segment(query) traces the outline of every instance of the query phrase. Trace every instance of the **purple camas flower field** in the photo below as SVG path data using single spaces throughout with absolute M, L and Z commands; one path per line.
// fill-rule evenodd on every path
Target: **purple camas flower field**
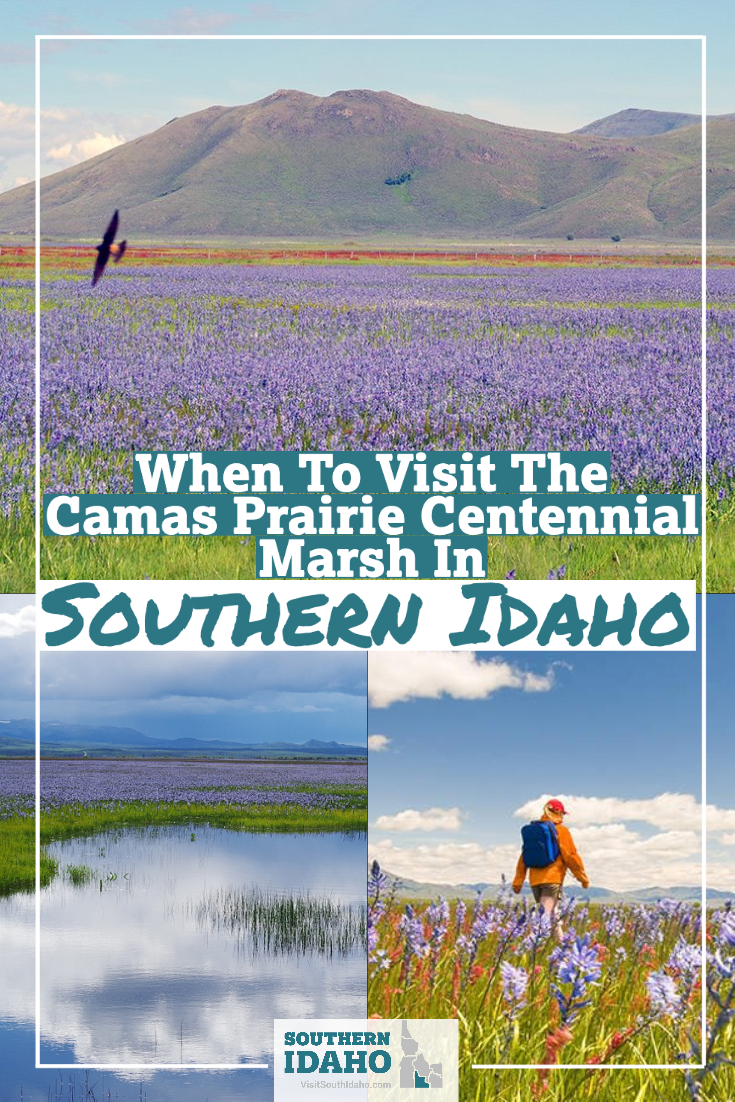
M 34 475 L 33 431 L 34 427 L 34 327 L 32 282 L 0 279 L 0 516 L 5 520 L 18 518 L 33 488 Z
M 134 449 L 374 448 L 594 448 L 611 450 L 617 489 L 679 491 L 698 487 L 700 418 L 699 271 L 692 267 L 598 269 L 299 266 L 173 265 L 115 271 L 92 294 L 86 279 L 46 278 L 42 284 L 43 487 L 52 491 L 121 492 L 130 490 Z M 0 409 L 2 413 L 0 507 L 7 518 L 32 491 L 33 357 L 33 280 L 7 277 L 0 285 Z M 712 268 L 708 278 L 709 485 L 714 509 L 721 512 L 735 474 L 735 404 L 732 341 L 735 316 L 735 270 Z
M 521 1098 L 544 1094 L 557 1098 L 556 1087 L 581 1091 L 582 1097 L 599 1097 L 600 1082 L 589 1077 L 598 1064 L 708 1064 L 710 1069 L 679 1074 L 671 1098 L 709 1098 L 710 1076 L 732 1044 L 735 1013 L 735 920 L 730 904 L 708 913 L 707 950 L 704 958 L 708 1006 L 706 1060 L 701 1060 L 702 935 L 700 906 L 671 899 L 645 904 L 589 904 L 566 897 L 561 901 L 561 936 L 541 909 L 504 891 L 495 900 L 410 902 L 397 900 L 393 882 L 374 864 L 368 881 L 369 1015 L 382 1018 L 460 1018 L 461 1096 Z M 498 1075 L 473 1072 L 471 1064 L 536 1064 L 545 1066 L 502 1090 Z M 555 1064 L 587 1064 L 592 1071 L 557 1080 L 550 1071 Z M 718 1087 L 726 1088 L 727 1075 L 717 1076 Z
M 614 489 L 624 492 L 690 492 L 700 490 L 701 385 L 700 272 L 695 266 L 582 267 L 362 264 L 130 264 L 110 272 L 92 292 L 87 278 L 69 272 L 57 257 L 42 281 L 42 486 L 45 492 L 126 492 L 132 488 L 132 453 L 136 450 L 363 449 L 610 449 Z M 33 377 L 33 300 L 31 279 L 5 279 L 0 347 L 0 406 L 4 414 L 0 472 L 0 504 L 6 516 L 21 514 L 21 527 L 31 541 Z M 708 513 L 717 522 L 735 518 L 735 395 L 733 389 L 735 270 L 724 266 L 709 270 L 709 384 Z M 732 589 L 729 527 L 713 525 L 709 534 L 722 544 L 709 579 L 717 588 Z M 522 564 L 526 576 L 547 577 L 550 562 Z M 59 577 L 72 569 L 62 558 L 42 570 Z M 602 564 L 591 560 L 575 569 L 599 574 Z M 79 567 L 91 578 L 98 563 L 85 560 Z M 126 563 L 133 576 L 145 574 L 138 563 Z M 85 553 L 82 545 L 70 554 L 74 563 Z
M 311 764 L 302 763 L 189 761 L 50 760 L 41 762 L 41 810 L 46 812 L 74 808 L 79 811 L 101 809 L 114 810 L 128 803 L 229 805 L 243 809 L 266 805 L 292 805 L 306 809 L 336 809 L 356 806 L 367 785 L 367 765 L 330 762 Z M 34 811 L 34 762 L 26 760 L 0 762 L 0 819 L 18 815 L 32 816 Z
M 156 760 L 54 759 L 41 761 L 41 845 L 67 838 L 90 836 L 103 830 L 196 824 L 240 831 L 289 833 L 320 832 L 363 833 L 367 825 L 367 763 L 357 762 L 227 762 L 211 760 Z M 33 890 L 35 882 L 34 765 L 33 760 L 0 760 L 0 895 Z M 42 850 L 42 884 L 50 883 L 56 873 L 56 863 Z
M 43 488 L 58 492 L 124 492 L 131 489 L 133 450 L 363 449 L 610 449 L 615 488 L 625 491 L 691 491 L 698 487 L 700 456 L 700 274 L 695 268 L 463 268 L 380 266 L 182 266 L 121 268 L 91 293 L 85 280 L 47 279 L 42 289 L 43 425 Z
M 708 303 L 707 342 L 708 407 L 708 487 L 710 494 L 709 508 L 716 514 L 733 506 L 731 499 L 735 485 L 735 270 L 731 268 L 715 268 L 708 272 L 707 299 Z

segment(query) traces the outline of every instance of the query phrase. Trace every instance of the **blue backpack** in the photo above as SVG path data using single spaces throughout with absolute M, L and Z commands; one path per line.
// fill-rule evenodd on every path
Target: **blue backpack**
M 553 822 L 536 820 L 526 825 L 521 828 L 523 861 L 527 868 L 543 868 L 553 863 L 558 858 L 560 851 L 556 827 Z

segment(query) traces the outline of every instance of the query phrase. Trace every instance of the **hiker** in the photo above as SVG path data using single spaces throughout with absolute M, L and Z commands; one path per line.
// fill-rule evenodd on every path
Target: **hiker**
M 568 813 L 561 800 L 552 798 L 545 804 L 541 819 L 522 827 L 523 849 L 519 858 L 513 883 L 513 892 L 520 893 L 528 869 L 530 885 L 535 899 L 553 921 L 562 891 L 562 886 L 568 869 L 585 890 L 590 885 L 581 857 L 577 851 L 568 828 L 563 825 L 563 818 Z M 561 938 L 563 931 L 561 922 L 556 918 L 555 925 L 556 938 Z

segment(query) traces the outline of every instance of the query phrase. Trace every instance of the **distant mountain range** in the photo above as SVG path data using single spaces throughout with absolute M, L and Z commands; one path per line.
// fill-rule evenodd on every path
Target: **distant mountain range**
M 129 240 L 318 240 L 437 239 L 479 242 L 505 238 L 643 238 L 662 241 L 695 240 L 700 233 L 701 129 L 693 116 L 629 109 L 568 135 L 528 130 L 418 105 L 388 92 L 348 90 L 321 97 L 284 89 L 250 105 L 216 106 L 171 121 L 158 130 L 42 180 L 42 233 L 45 240 L 96 241 L 115 207 L 121 210 L 121 233 Z M 708 124 L 708 229 L 714 241 L 735 237 L 735 118 L 722 115 Z M 0 196 L 0 233 L 6 238 L 34 232 L 34 185 L 24 185 Z
M 601 887 L 592 887 L 585 891 L 573 880 L 567 878 L 564 891 L 567 895 L 595 902 L 654 902 L 662 898 L 666 898 L 695 903 L 701 899 L 701 886 L 676 886 L 669 888 L 652 887 L 617 893 Z M 485 883 L 452 885 L 417 882 L 396 876 L 384 870 L 394 886 L 397 899 L 434 899 L 440 896 L 447 899 L 474 899 L 479 891 L 486 900 L 497 898 L 501 890 L 501 884 Z M 707 899 L 713 901 L 729 899 L 735 899 L 735 891 L 727 893 L 714 889 L 707 889 Z M 531 895 L 527 883 L 523 889 L 523 895 Z
M 328 758 L 367 757 L 367 747 L 313 739 L 303 743 L 230 741 L 191 738 L 159 739 L 146 736 L 132 728 L 41 722 L 41 757 L 67 757 L 71 756 L 102 757 L 110 756 L 171 758 L 194 757 L 279 758 Z M 16 757 L 33 756 L 35 752 L 35 726 L 32 720 L 0 721 L 0 757 Z
M 574 131 L 575 134 L 614 138 L 632 138 L 658 135 L 684 127 L 701 124 L 700 115 L 629 108 L 595 121 Z M 708 116 L 708 123 L 735 119 L 735 114 L 717 116 Z

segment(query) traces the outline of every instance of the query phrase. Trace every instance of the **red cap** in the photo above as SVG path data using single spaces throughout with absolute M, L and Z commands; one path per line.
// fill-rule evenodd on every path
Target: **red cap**
M 567 815 L 568 813 L 561 800 L 556 799 L 547 800 L 546 808 L 554 814 Z

